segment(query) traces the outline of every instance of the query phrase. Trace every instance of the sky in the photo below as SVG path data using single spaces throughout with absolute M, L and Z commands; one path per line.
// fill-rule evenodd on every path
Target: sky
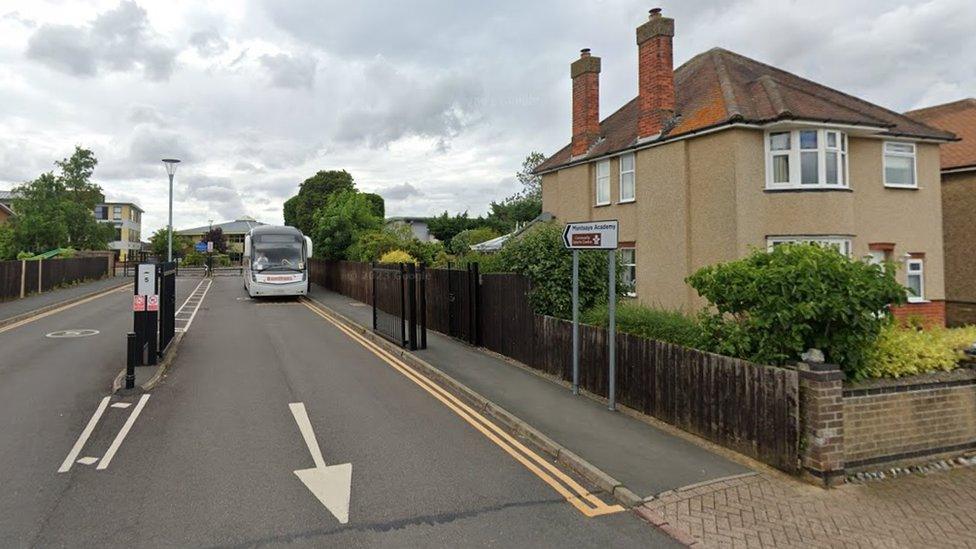
M 388 215 L 429 215 L 445 211 L 484 214 L 490 204 L 520 190 L 515 175 L 529 151 L 551 154 L 570 141 L 570 64 L 585 46 L 602 58 L 601 117 L 607 116 L 637 94 L 636 29 L 654 6 L 676 20 L 675 65 L 717 45 L 899 111 L 975 96 L 976 3 L 971 0 L 818 0 L 682 0 L 500 1 L 168 0 L 0 0 L 0 189 L 8 189 L 52 169 L 54 161 L 70 155 L 76 145 L 92 149 L 100 161 L 94 177 L 110 201 L 131 201 L 144 208 L 143 238 L 166 223 L 168 185 L 161 157 L 181 158 L 174 189 L 174 224 L 177 229 L 251 216 L 267 223 L 282 223 L 281 204 L 318 170 L 346 169 L 362 189 L 385 197 Z

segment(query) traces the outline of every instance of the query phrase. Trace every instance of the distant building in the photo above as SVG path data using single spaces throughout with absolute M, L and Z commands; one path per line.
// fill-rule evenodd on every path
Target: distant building
M 237 220 L 176 231 L 177 235 L 190 237 L 195 243 L 203 241 L 203 237 L 212 229 L 220 228 L 226 240 L 228 255 L 232 261 L 240 261 L 243 254 L 243 244 L 245 236 L 252 228 L 266 224 L 257 221 L 250 217 L 243 217 Z
M 130 258 L 135 258 L 143 246 L 141 239 L 141 217 L 144 212 L 140 207 L 133 203 L 125 202 L 105 202 L 95 206 L 94 213 L 95 217 L 99 222 L 113 225 L 115 232 L 113 239 L 108 243 L 108 248 L 115 251 L 117 260 L 125 261 Z
M 385 224 L 388 227 L 396 227 L 405 226 L 410 228 L 414 236 L 419 240 L 424 242 L 437 241 L 430 232 L 428 224 L 428 218 L 424 217 L 391 217 L 386 219 Z
M 15 197 L 13 191 L 5 190 L 0 190 L 0 205 L 4 206 L 8 210 L 12 210 L 12 204 Z

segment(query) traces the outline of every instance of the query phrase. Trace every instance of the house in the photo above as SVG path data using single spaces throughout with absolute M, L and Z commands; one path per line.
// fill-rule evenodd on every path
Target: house
M 428 218 L 424 217 L 390 217 L 385 220 L 386 227 L 399 227 L 404 226 L 409 227 L 414 236 L 419 240 L 425 242 L 435 241 L 436 240 L 430 232 L 428 225 Z
M 13 192 L 8 190 L 0 190 L 0 225 L 5 223 L 14 215 L 12 207 L 15 196 Z
M 133 203 L 127 202 L 104 202 L 96 205 L 94 211 L 95 219 L 102 223 L 111 224 L 115 231 L 113 239 L 108 243 L 108 248 L 115 251 L 116 259 L 123 261 L 137 258 L 138 252 L 142 250 L 143 246 L 141 239 L 141 217 L 144 212 L 140 207 Z
M 697 55 L 673 71 L 674 21 L 655 9 L 636 31 L 638 51 L 638 96 L 604 119 L 599 116 L 599 77 L 602 61 L 585 48 L 569 68 L 572 85 L 572 141 L 534 170 L 542 176 L 543 209 L 563 222 L 619 219 L 621 256 L 640 302 L 692 311 L 705 304 L 684 279 L 702 266 L 741 258 L 755 248 L 766 249 L 783 242 L 814 241 L 831 245 L 851 257 L 899 261 L 899 279 L 916 292 L 909 305 L 896 314 L 917 314 L 942 322 L 945 308 L 938 146 L 954 139 L 953 135 L 850 95 L 718 47 Z
M 976 99 L 971 98 L 909 112 L 908 116 L 927 124 L 956 134 L 961 140 L 941 145 L 941 160 L 942 201 L 947 323 L 951 325 L 976 324 Z
M 227 244 L 227 250 L 230 261 L 238 262 L 242 259 L 244 238 L 252 228 L 266 224 L 257 221 L 250 217 L 245 217 L 232 221 L 176 231 L 177 235 L 190 237 L 193 242 L 202 242 L 205 235 L 212 229 L 220 228 Z

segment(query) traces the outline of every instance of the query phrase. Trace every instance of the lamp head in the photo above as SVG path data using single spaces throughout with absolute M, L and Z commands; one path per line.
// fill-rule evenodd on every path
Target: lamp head
M 171 176 L 175 175 L 177 165 L 181 161 L 178 159 L 167 158 L 162 160 L 166 168 L 167 174 Z

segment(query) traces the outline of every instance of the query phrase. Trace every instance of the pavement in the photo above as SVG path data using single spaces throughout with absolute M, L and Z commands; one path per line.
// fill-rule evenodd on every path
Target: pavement
M 475 412 L 467 412 L 388 358 L 384 359 L 297 300 L 250 300 L 236 277 L 219 277 L 208 292 L 165 380 L 149 393 L 110 397 L 76 456 L 66 456 L 107 394 L 98 388 L 118 367 L 86 358 L 99 352 L 97 345 L 75 350 L 75 362 L 55 352 L 30 359 L 46 347 L 32 343 L 54 322 L 60 326 L 92 325 L 122 294 L 72 309 L 0 335 L 0 346 L 14 339 L 25 341 L 15 363 L 0 358 L 0 476 L 5 495 L 0 502 L 0 546 L 210 547 L 215 546 L 524 546 L 639 547 L 676 546 L 675 541 L 582 480 L 508 437 Z M 347 523 L 312 494 L 295 472 L 319 467 L 352 467 Z M 585 499 L 604 514 L 588 517 L 577 505 Z M 85 374 L 52 371 L 58 362 Z M 60 386 L 38 392 L 37 386 L 57 379 Z M 294 405 L 300 405 L 307 421 L 299 421 Z
M 118 277 L 108 277 L 102 279 L 87 281 L 38 294 L 33 294 L 21 299 L 0 302 L 0 322 L 43 308 L 60 304 L 73 299 L 77 299 L 89 294 L 117 287 L 131 282 L 131 280 Z
M 576 397 L 565 387 L 450 337 L 428 330 L 428 348 L 414 354 L 540 431 L 553 440 L 619 481 L 642 499 L 686 486 L 753 472 L 748 467 L 666 431 L 618 412 L 610 412 L 603 404 L 585 397 Z M 371 324 L 371 308 L 344 296 L 313 284 L 308 296 L 364 326 Z

